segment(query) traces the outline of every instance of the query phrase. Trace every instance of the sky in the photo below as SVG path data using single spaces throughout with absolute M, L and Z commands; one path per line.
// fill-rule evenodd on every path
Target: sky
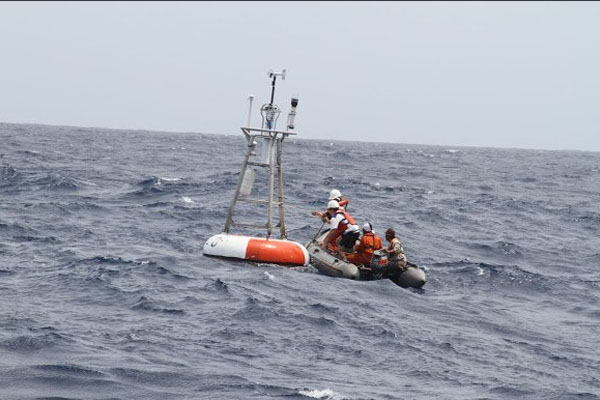
M 256 107 L 269 101 L 270 81 L 267 71 L 287 69 L 286 79 L 277 83 L 275 101 L 283 110 L 278 128 L 283 128 L 292 94 L 299 97 L 296 129 L 300 138 L 387 142 L 431 145 L 585 150 L 600 151 L 600 2 L 266 2 L 0 2 L 0 122 L 230 134 L 239 134 L 248 117 L 248 94 L 255 94 L 253 124 L 261 123 Z

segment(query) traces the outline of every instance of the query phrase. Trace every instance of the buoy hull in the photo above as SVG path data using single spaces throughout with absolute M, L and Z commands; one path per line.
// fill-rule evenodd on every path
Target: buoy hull
M 299 266 L 308 265 L 310 258 L 308 252 L 305 247 L 295 241 L 262 238 L 221 233 L 210 237 L 205 243 L 203 251 L 204 255 L 211 256 L 230 258 L 259 262 L 278 264 L 282 265 Z

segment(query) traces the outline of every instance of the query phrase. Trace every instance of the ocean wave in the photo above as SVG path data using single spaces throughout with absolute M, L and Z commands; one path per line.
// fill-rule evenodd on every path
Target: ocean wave
M 321 303 L 313 303 L 315 304 L 310 304 L 311 309 L 315 310 L 315 311 L 324 313 L 328 314 L 331 313 L 337 313 L 341 311 L 339 308 L 331 306 Z
M 145 265 L 148 267 L 144 268 L 150 272 L 171 277 L 176 279 L 186 281 L 191 279 L 184 275 L 176 273 L 165 267 L 160 265 L 155 262 L 151 262 Z
M 350 400 L 350 398 L 340 393 L 338 393 L 330 389 L 302 389 L 297 393 L 308 398 L 311 398 L 323 400 Z
M 156 201 L 158 202 L 153 202 L 144 204 L 142 205 L 143 207 L 152 208 L 169 207 L 171 204 L 171 202 L 165 201 Z
M 35 180 L 31 183 L 43 189 L 52 190 L 57 190 L 74 191 L 80 188 L 83 184 L 77 180 L 77 179 L 57 173 L 52 173 L 40 178 Z
M 32 366 L 32 368 L 43 371 L 54 372 L 62 374 L 76 375 L 81 376 L 91 376 L 104 377 L 108 375 L 96 369 L 91 368 L 72 364 L 42 364 Z
M 457 262 L 449 262 L 435 263 L 431 264 L 432 269 L 439 273 L 443 271 L 447 276 L 450 275 L 452 280 L 462 279 L 466 277 L 471 278 L 463 283 L 466 285 L 473 285 L 479 282 L 483 282 L 489 284 L 504 286 L 519 287 L 524 290 L 529 287 L 533 288 L 537 291 L 542 291 L 552 288 L 556 283 L 556 279 L 551 277 L 536 273 L 530 272 L 523 268 L 517 265 L 506 265 L 494 264 L 483 262 L 474 262 L 466 260 L 462 260 Z
M 47 332 L 42 334 L 34 335 L 28 334 L 20 335 L 0 341 L 0 347 L 10 351 L 19 352 L 31 352 L 54 347 L 68 342 L 65 337 L 55 332 Z
M 530 390 L 525 389 L 521 389 L 505 385 L 507 386 L 497 386 L 490 388 L 490 392 L 498 394 L 504 397 L 521 398 L 525 398 L 530 397 L 535 395 L 536 393 Z
M 141 296 L 135 304 L 131 306 L 131 309 L 136 310 L 156 312 L 177 315 L 182 315 L 186 312 L 182 309 L 172 308 L 162 302 L 156 301 L 149 298 L 145 296 Z
M 96 256 L 94 257 L 81 259 L 69 262 L 67 268 L 73 268 L 86 267 L 81 272 L 90 278 L 96 279 L 106 275 L 113 276 L 121 276 L 127 274 L 137 273 L 144 276 L 148 273 L 159 276 L 164 276 L 178 280 L 189 280 L 189 277 L 175 272 L 156 261 L 144 259 L 134 260 L 127 259 L 119 256 Z
M 64 211 L 72 213 L 77 212 L 107 213 L 111 210 L 107 207 L 99 204 L 98 205 L 99 199 L 92 198 L 88 198 L 83 201 L 76 201 L 57 204 L 57 206 L 61 206 Z
M 113 375 L 118 378 L 145 384 L 155 385 L 170 386 L 181 384 L 182 382 L 187 380 L 184 374 L 174 372 L 166 371 L 147 370 L 132 368 L 119 367 L 115 368 L 112 368 L 108 371 Z
M 237 176 L 232 177 L 231 181 L 234 182 L 230 185 L 225 185 L 217 179 L 202 179 L 196 181 L 185 178 L 173 178 L 152 176 L 138 182 L 133 186 L 138 188 L 125 192 L 122 197 L 125 199 L 130 198 L 142 198 L 155 199 L 155 201 L 145 205 L 148 207 L 170 206 L 182 202 L 189 204 L 195 203 L 191 200 L 190 195 L 194 195 L 213 192 L 220 189 L 231 191 L 231 185 L 235 185 L 237 181 Z M 164 196 L 171 196 L 166 198 Z
M 211 393 L 220 393 L 217 397 L 237 399 L 246 398 L 298 398 L 298 393 L 297 389 L 287 387 L 283 385 L 279 385 L 261 382 L 257 379 L 250 379 L 224 371 L 223 373 L 209 373 L 201 375 L 193 382 L 197 388 L 197 392 L 203 397 L 211 398 Z M 263 379 L 270 381 L 270 379 Z
M 15 168 L 9 164 L 3 163 L 0 167 L 0 182 L 2 187 L 13 185 L 22 177 L 22 174 Z
M 304 313 L 295 316 L 296 321 L 301 324 L 305 326 L 322 327 L 327 327 L 329 328 L 338 327 L 339 325 L 334 319 L 321 315 L 312 315 Z M 332 316 L 329 314 L 330 317 Z
M 8 223 L 0 222 L 0 233 L 4 233 L 10 236 L 35 236 L 38 232 L 34 229 L 24 225 L 22 225 L 16 222 Z
M 30 242 L 51 243 L 61 243 L 61 242 L 58 238 L 51 236 L 35 236 L 25 235 L 19 236 L 21 235 L 15 235 L 17 236 L 13 236 L 13 239 L 20 242 Z
M 577 222 L 600 224 L 600 212 L 589 211 L 578 215 L 574 217 L 574 221 Z
M 84 263 L 89 261 L 108 264 L 132 264 L 136 262 L 132 260 L 123 259 L 122 257 L 116 256 L 97 256 L 87 259 L 79 260 L 78 263 Z M 141 263 L 137 264 L 141 265 Z
M 37 400 L 82 400 L 81 398 L 77 397 L 73 397 L 53 396 L 45 396 L 43 397 L 36 397 L 32 399 Z M 110 400 L 119 400 L 114 398 Z
M 213 291 L 224 292 L 228 293 L 229 291 L 229 285 L 224 281 L 219 278 L 217 278 L 203 288 L 204 290 Z
M 245 301 L 244 306 L 239 309 L 234 315 L 237 319 L 242 320 L 262 320 L 266 321 L 272 318 L 275 318 L 280 315 L 279 311 L 269 306 L 268 303 L 264 303 L 255 297 L 251 296 L 247 296 Z
M 501 240 L 499 240 L 490 244 L 486 243 L 480 243 L 471 241 L 462 243 L 464 246 L 480 251 L 487 256 L 498 256 L 503 257 L 508 256 L 516 258 L 522 257 L 525 251 L 519 246 L 517 244 Z
M 137 183 L 138 186 L 148 187 L 169 186 L 185 186 L 190 185 L 181 178 L 175 177 L 165 177 L 151 176 Z

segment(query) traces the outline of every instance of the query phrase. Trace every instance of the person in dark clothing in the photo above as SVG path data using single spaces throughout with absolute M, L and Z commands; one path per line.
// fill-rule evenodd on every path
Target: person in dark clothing
M 392 228 L 388 228 L 385 233 L 385 237 L 388 242 L 387 247 L 382 251 L 387 254 L 388 258 L 388 265 L 387 269 L 389 275 L 396 276 L 400 273 L 404 272 L 407 268 L 407 261 L 402 245 L 400 241 L 396 236 L 396 231 Z

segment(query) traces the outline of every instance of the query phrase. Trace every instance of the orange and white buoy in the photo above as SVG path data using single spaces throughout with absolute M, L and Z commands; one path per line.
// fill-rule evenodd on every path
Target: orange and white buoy
M 270 239 L 222 233 L 211 237 L 206 241 L 203 251 L 204 255 L 240 259 L 248 261 L 301 266 L 309 264 L 310 258 L 308 251 L 304 246 L 296 242 L 287 240 Z
M 295 134 L 295 118 L 298 101 L 295 97 L 291 99 L 291 107 L 285 131 L 275 129 L 281 110 L 274 102 L 275 86 L 278 77 L 284 80 L 286 73 L 285 69 L 280 72 L 270 71 L 268 75 L 272 79 L 270 101 L 261 107 L 262 124 L 261 128 L 250 127 L 253 95 L 249 96 L 250 105 L 247 127 L 240 127 L 247 141 L 246 152 L 232 201 L 231 201 L 222 233 L 210 237 L 204 245 L 203 254 L 209 256 L 220 257 L 291 266 L 303 266 L 309 264 L 310 256 L 307 249 L 299 243 L 288 240 L 286 232 L 283 187 L 282 158 L 283 140 Z M 266 224 L 243 223 L 234 219 L 236 208 L 238 202 L 256 204 L 266 208 Z M 259 175 L 269 177 L 268 190 L 265 194 L 264 187 L 252 196 L 252 190 L 256 174 L 255 168 L 268 168 L 268 173 Z M 266 229 L 266 238 L 230 234 L 233 227 Z M 271 239 L 277 229 L 281 239 Z M 280 221 L 273 220 L 276 213 Z

